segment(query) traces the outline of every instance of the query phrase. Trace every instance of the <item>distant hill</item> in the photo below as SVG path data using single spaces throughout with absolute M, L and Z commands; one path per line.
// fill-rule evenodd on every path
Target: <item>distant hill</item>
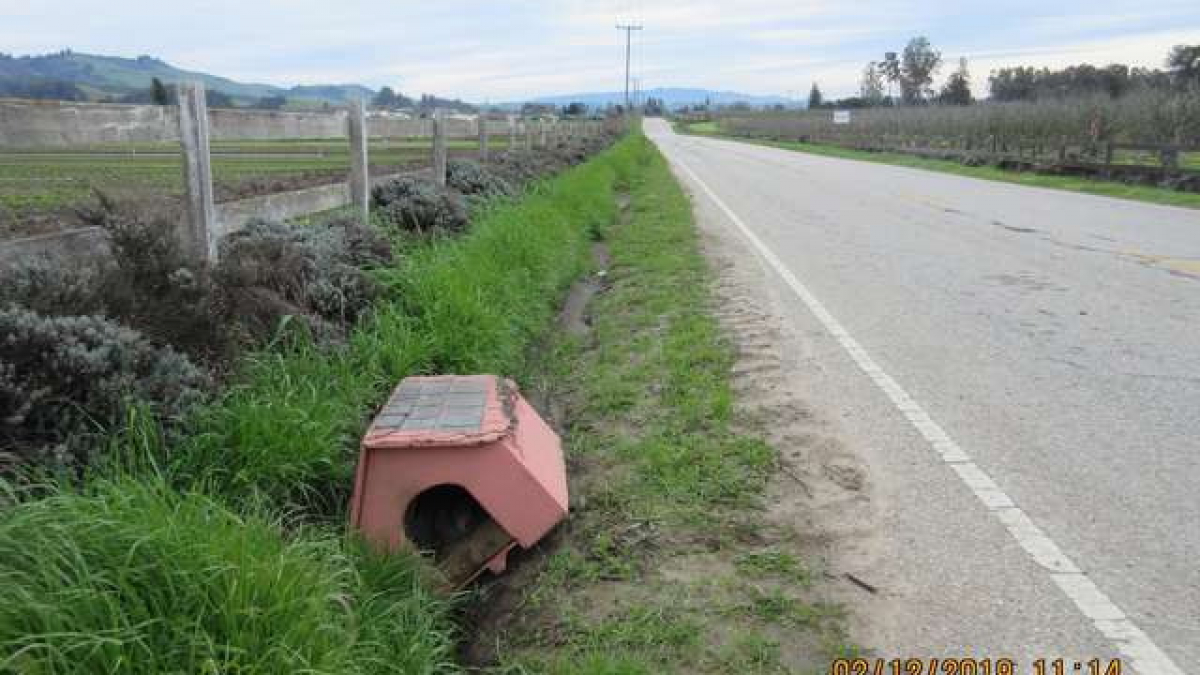
M 748 94 L 730 91 L 721 91 L 696 88 L 657 88 L 640 91 L 640 98 L 644 100 L 650 97 L 663 100 L 668 108 L 708 104 L 718 106 L 731 105 L 735 103 L 744 103 L 757 107 L 762 106 L 785 105 L 791 107 L 798 105 L 797 101 L 780 96 Z M 610 104 L 616 105 L 624 102 L 624 91 L 599 92 L 549 96 L 533 98 L 531 102 L 563 106 L 575 102 L 585 103 L 590 107 L 605 107 Z
M 0 95 L 5 95 L 94 100 L 118 99 L 150 87 L 152 79 L 156 77 L 166 84 L 202 80 L 208 89 L 223 92 L 239 102 L 249 102 L 265 97 L 281 96 L 319 103 L 339 103 L 352 96 L 373 96 L 375 91 L 360 85 L 310 85 L 285 88 L 264 84 L 241 83 L 222 77 L 178 68 L 151 56 L 129 58 L 93 55 L 68 50 L 54 54 L 16 57 L 0 54 Z

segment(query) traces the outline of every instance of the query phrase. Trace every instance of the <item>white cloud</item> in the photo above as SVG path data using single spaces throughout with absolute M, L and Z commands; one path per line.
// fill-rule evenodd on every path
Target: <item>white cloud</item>
M 1047 47 L 1018 50 L 1005 50 L 983 51 L 963 54 L 977 63 L 991 68 L 1012 65 L 1024 65 L 1057 68 L 1080 63 L 1090 63 L 1097 65 L 1116 63 L 1149 67 L 1162 67 L 1169 48 L 1175 44 L 1194 43 L 1200 36 L 1200 32 L 1172 30 L 1143 33 L 1099 40 L 1085 40 Z
M 408 93 L 429 92 L 475 99 L 506 100 L 541 94 L 620 89 L 623 77 L 624 39 L 614 24 L 625 20 L 643 23 L 646 29 L 635 36 L 634 65 L 645 86 L 703 86 L 765 94 L 807 89 L 814 79 L 832 97 L 853 94 L 863 65 L 917 34 L 928 35 L 950 65 L 962 54 L 970 59 L 978 90 L 990 69 L 1005 65 L 1059 66 L 1084 61 L 1158 66 L 1172 43 L 1200 43 L 1200 5 L 1191 0 L 1156 0 L 1151 7 L 1137 0 L 1061 0 L 1052 6 L 1037 0 L 951 2 L 947 0 L 890 0 L 852 3 L 841 0 L 585 0 L 419 1 L 349 0 L 335 4 L 314 0 L 211 0 L 203 2 L 64 0 L 30 0 L 0 0 L 0 46 L 15 53 L 44 52 L 64 48 L 129 56 L 152 53 L 180 66 L 244 80 L 283 84 L 358 81 L 374 86 L 390 84 Z

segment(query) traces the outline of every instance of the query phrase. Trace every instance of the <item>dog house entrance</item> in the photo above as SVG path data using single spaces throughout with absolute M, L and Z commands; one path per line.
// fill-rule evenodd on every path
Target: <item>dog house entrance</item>
M 411 504 L 404 518 L 405 536 L 421 550 L 432 551 L 438 566 L 446 577 L 460 588 L 480 573 L 485 565 L 497 572 L 503 569 L 505 552 L 514 545 L 513 538 L 492 519 L 467 490 L 457 485 L 440 485 L 425 490 Z
M 464 539 L 489 518 L 484 510 L 468 491 L 458 485 L 440 485 L 428 489 L 418 495 L 409 506 L 404 522 L 406 537 L 420 549 L 434 552 L 436 559 L 443 558 L 452 545 Z

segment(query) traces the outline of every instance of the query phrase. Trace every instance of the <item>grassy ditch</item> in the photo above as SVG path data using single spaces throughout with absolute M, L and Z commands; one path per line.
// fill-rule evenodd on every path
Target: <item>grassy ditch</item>
M 369 413 L 400 378 L 413 374 L 450 372 L 515 374 L 528 343 L 550 322 L 558 298 L 585 267 L 592 234 L 615 216 L 611 196 L 615 167 L 628 151 L 620 148 L 543 186 L 523 200 L 482 210 L 472 231 L 458 240 L 435 240 L 413 248 L 396 266 L 376 271 L 391 292 L 353 333 L 346 348 L 326 354 L 304 339 L 248 359 L 246 384 L 228 389 L 218 404 L 204 411 L 196 434 L 168 453 L 169 472 L 175 479 L 243 504 L 264 501 L 276 507 L 341 520 L 350 487 L 357 441 Z
M 557 334 L 548 340 L 531 381 L 541 383 L 561 407 L 575 506 L 552 551 L 491 586 L 469 655 L 474 663 L 505 673 L 720 673 L 825 672 L 829 654 L 842 650 L 841 610 L 819 600 L 812 586 L 813 573 L 792 541 L 766 523 L 762 509 L 765 490 L 778 462 L 775 451 L 757 436 L 740 431 L 749 425 L 735 410 L 731 379 L 734 353 L 712 313 L 711 277 L 699 249 L 688 200 L 651 143 L 639 136 L 627 147 L 636 160 L 622 180 L 629 201 L 616 225 L 604 233 L 611 260 L 606 276 L 608 288 L 592 301 L 588 335 Z
M 273 344 L 242 359 L 230 386 L 177 429 L 165 431 L 155 416 L 133 405 L 122 430 L 111 437 L 106 458 L 81 485 L 40 486 L 27 495 L 11 488 L 0 497 L 0 672 L 455 673 L 453 653 L 457 634 L 447 601 L 427 592 L 425 563 L 413 555 L 376 558 L 344 535 L 345 511 L 358 438 L 372 409 L 400 377 L 419 373 L 489 371 L 511 376 L 523 370 L 530 341 L 545 330 L 566 287 L 586 268 L 592 237 L 615 217 L 614 185 L 633 160 L 634 144 L 627 140 L 585 164 L 537 185 L 518 200 L 490 202 L 475 209 L 472 228 L 462 236 L 410 243 L 396 264 L 373 271 L 387 292 L 340 346 L 318 346 L 301 330 L 283 330 Z
M 731 135 L 721 131 L 714 122 L 676 124 L 676 129 L 683 133 L 715 137 L 829 157 L 856 160 L 935 171 L 968 177 L 1022 185 L 1070 191 L 1166 205 L 1200 209 L 1200 194 L 1155 187 L 1076 177 L 1012 171 L 992 166 L 968 166 L 955 161 L 926 158 L 894 152 L 871 152 L 835 146 L 789 141 L 771 141 Z

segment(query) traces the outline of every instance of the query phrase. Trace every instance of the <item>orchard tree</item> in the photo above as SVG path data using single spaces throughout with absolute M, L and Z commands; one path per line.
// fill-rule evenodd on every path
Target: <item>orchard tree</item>
M 955 105 L 970 105 L 973 101 L 970 83 L 970 78 L 966 58 L 960 58 L 958 69 L 949 76 L 940 93 L 939 100 L 942 104 Z
M 900 82 L 902 73 L 900 61 L 896 52 L 886 52 L 882 61 L 877 64 L 877 68 L 882 79 L 889 84 L 889 90 L 888 94 L 889 102 L 891 102 L 891 86 Z
M 823 102 L 823 97 L 818 85 L 814 82 L 810 91 L 808 101 L 808 109 L 815 109 L 820 108 Z
M 902 98 L 906 104 L 919 104 L 925 102 L 932 94 L 931 86 L 934 77 L 941 64 L 941 54 L 932 48 L 928 39 L 922 36 L 911 39 L 902 54 L 900 67 L 901 73 L 900 81 Z
M 883 102 L 884 96 L 884 79 L 877 62 L 872 61 L 864 69 L 860 83 L 860 96 L 866 106 L 878 106 Z

